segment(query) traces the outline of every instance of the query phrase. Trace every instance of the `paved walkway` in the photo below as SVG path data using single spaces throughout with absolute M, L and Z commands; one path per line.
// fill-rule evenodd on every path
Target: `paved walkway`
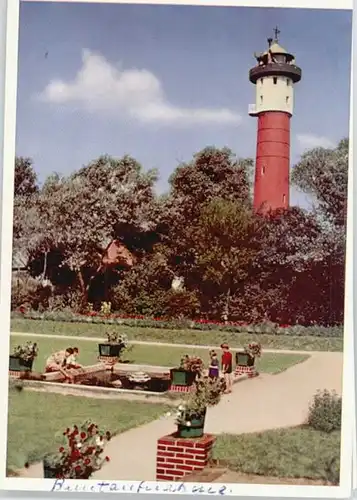
M 334 352 L 313 352 L 308 360 L 292 367 L 278 375 L 263 374 L 256 378 L 234 385 L 232 394 L 224 396 L 220 404 L 208 410 L 205 428 L 206 432 L 215 434 L 226 433 L 240 434 L 300 425 L 306 420 L 309 403 L 318 389 L 330 389 L 342 394 L 342 376 L 343 354 Z M 106 453 L 112 458 L 94 477 L 99 479 L 155 480 L 156 444 L 158 438 L 175 430 L 174 417 L 170 417 L 157 420 L 119 435 L 112 439 L 106 448 Z M 20 472 L 23 477 L 42 477 L 42 464 L 35 464 L 28 469 Z
M 29 337 L 39 337 L 60 339 L 82 341 L 103 342 L 103 337 L 74 336 L 72 335 L 66 335 L 44 334 L 34 333 L 16 332 L 12 331 L 10 335 Z M 210 345 L 169 343 L 158 341 L 146 341 L 130 340 L 129 344 L 140 345 L 155 345 L 165 347 L 172 347 L 192 349 L 217 349 L 218 345 Z M 323 353 L 327 351 L 292 350 L 286 349 L 269 349 L 263 348 L 263 352 L 270 353 L 302 354 L 310 355 L 319 352 Z M 232 347 L 231 350 L 236 350 L 241 349 L 238 347 Z M 337 354 L 343 354 L 339 352 Z

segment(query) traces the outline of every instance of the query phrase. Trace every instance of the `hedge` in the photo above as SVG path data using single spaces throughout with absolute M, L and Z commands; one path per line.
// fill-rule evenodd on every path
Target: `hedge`
M 12 314 L 12 318 L 16 319 L 41 320 L 78 323 L 88 323 L 108 325 L 121 325 L 129 327 L 180 330 L 219 331 L 238 333 L 300 336 L 331 337 L 343 338 L 343 325 L 330 326 L 330 327 L 314 325 L 312 326 L 290 325 L 279 325 L 271 323 L 253 324 L 249 325 L 245 324 L 231 323 L 227 324 L 205 320 L 191 320 L 187 319 L 177 320 L 173 320 L 157 318 L 133 317 L 124 317 L 112 314 L 105 316 L 94 313 L 86 315 L 81 315 L 68 311 L 54 311 L 48 312 L 26 311 L 22 313 L 16 312 Z

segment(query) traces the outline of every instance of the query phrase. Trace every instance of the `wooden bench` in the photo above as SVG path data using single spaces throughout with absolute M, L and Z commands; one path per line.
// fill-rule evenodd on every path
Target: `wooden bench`
M 99 363 L 94 365 L 84 367 L 80 369 L 67 369 L 66 372 L 69 376 L 73 377 L 73 382 L 77 382 L 82 379 L 87 377 L 91 374 L 100 373 L 107 371 L 106 367 L 103 363 Z M 50 382 L 62 382 L 66 380 L 65 376 L 60 372 L 50 372 L 43 374 L 43 380 Z

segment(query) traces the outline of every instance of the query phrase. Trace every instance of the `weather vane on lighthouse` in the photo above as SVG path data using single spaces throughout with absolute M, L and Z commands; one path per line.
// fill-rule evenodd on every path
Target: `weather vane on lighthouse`
M 281 208 L 289 208 L 290 143 L 290 119 L 293 113 L 294 84 L 301 80 L 301 70 L 295 63 L 295 57 L 279 45 L 278 38 L 280 31 L 277 25 L 273 30 L 275 38 L 268 38 L 268 49 L 262 53 L 254 54 L 257 61 L 257 65 L 249 70 L 249 78 L 256 88 L 256 103 L 249 106 L 249 114 L 258 118 L 258 124 L 254 189 L 254 211 L 263 213 Z
M 279 42 L 278 41 L 278 36 L 280 35 L 280 31 L 278 27 L 279 26 L 276 26 L 273 31 L 274 31 L 275 39 L 275 41 Z

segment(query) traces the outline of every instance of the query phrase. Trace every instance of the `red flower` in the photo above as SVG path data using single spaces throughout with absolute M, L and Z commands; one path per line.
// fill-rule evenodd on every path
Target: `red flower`
M 64 452 L 64 447 L 60 447 L 59 450 L 59 452 L 62 452 L 60 453 Z
M 87 436 L 88 435 L 84 432 L 81 432 L 80 435 L 81 439 L 85 439 Z
M 105 459 L 108 463 L 110 460 L 111 459 L 107 456 L 106 455 Z
M 87 458 L 87 460 L 86 458 L 84 462 L 87 466 L 90 462 L 90 459 Z
M 75 467 L 75 471 L 77 472 L 81 472 L 82 469 L 81 466 L 80 467 L 79 465 Z
M 76 449 L 72 451 L 71 455 L 71 459 L 74 460 L 75 460 L 81 457 L 81 454 L 79 450 L 77 449 Z

